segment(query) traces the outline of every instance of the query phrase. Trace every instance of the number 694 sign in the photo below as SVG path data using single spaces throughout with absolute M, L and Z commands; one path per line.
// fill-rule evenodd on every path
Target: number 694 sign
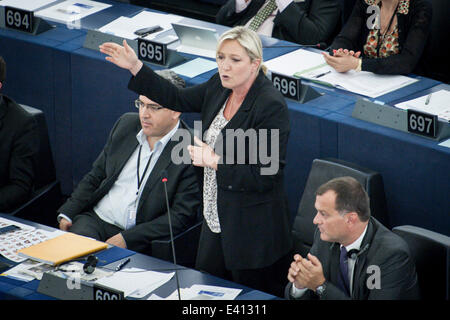
M 32 11 L 28 11 L 15 8 L 11 7 L 5 6 L 5 27 L 20 30 L 25 32 L 32 33 L 33 31 L 33 19 L 34 15 Z
M 274 73 L 272 71 L 272 82 L 275 88 L 279 90 L 282 94 L 284 96 L 291 99 L 298 101 L 300 100 L 300 79 Z
M 165 65 L 166 61 L 167 45 L 152 41 L 146 40 L 139 38 L 138 41 L 138 57 L 143 60 L 154 64 L 161 65 Z

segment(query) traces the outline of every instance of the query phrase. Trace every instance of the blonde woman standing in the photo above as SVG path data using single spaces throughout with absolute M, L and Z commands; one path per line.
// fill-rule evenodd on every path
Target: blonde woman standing
M 263 65 L 261 41 L 256 33 L 244 27 L 236 27 L 224 33 L 218 41 L 216 56 L 219 71 L 205 83 L 184 89 L 180 89 L 166 81 L 141 62 L 124 40 L 123 46 L 112 43 L 106 43 L 100 46 L 100 51 L 108 55 L 107 60 L 130 71 L 133 75 L 129 83 L 130 89 L 174 110 L 182 112 L 201 112 L 203 141 L 196 139 L 196 145 L 188 147 L 192 162 L 199 170 L 203 193 L 203 211 L 204 219 L 196 264 L 197 269 L 264 291 L 282 295 L 284 282 L 282 268 L 290 263 L 284 259 L 291 248 L 290 223 L 287 201 L 284 190 L 283 172 L 289 131 L 289 116 L 285 100 L 265 76 L 265 69 Z M 265 159 L 264 154 L 270 156 L 270 162 Z

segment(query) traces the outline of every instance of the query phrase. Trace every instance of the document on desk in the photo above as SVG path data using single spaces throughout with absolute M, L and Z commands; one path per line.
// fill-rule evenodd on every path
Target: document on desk
M 339 88 L 362 95 L 374 98 L 388 93 L 418 81 L 417 79 L 399 75 L 380 75 L 364 71 L 358 72 L 351 70 L 345 73 L 339 73 L 326 63 L 321 53 L 312 52 L 302 49 L 300 49 L 268 61 L 265 65 L 273 72 L 274 72 L 305 79 L 322 84 Z
M 450 121 L 450 91 L 444 90 L 441 90 L 417 98 L 394 105 L 397 107 L 405 110 L 412 109 L 438 116 L 438 118 L 442 119 L 446 121 Z
M 161 30 L 150 34 L 144 37 L 145 39 L 152 40 L 161 33 L 166 31 L 172 29 L 171 22 L 178 22 L 184 17 L 170 14 L 163 14 L 147 11 L 143 11 L 131 18 L 122 16 L 103 26 L 98 31 L 105 33 L 132 40 L 133 40 L 139 37 L 134 33 L 137 30 L 148 27 L 159 25 L 163 29 Z
M 217 62 L 213 61 L 202 58 L 197 58 L 180 65 L 173 68 L 171 70 L 178 74 L 191 78 L 193 78 L 199 75 L 217 68 Z
M 242 289 L 229 288 L 216 286 L 204 285 L 197 284 L 192 286 L 189 288 L 181 288 L 180 290 L 181 300 L 233 300 L 241 293 Z M 148 300 L 178 300 L 178 290 L 176 290 L 170 295 L 164 299 L 154 294 L 149 297 Z
M 42 7 L 50 4 L 57 1 L 58 0 L 0 0 L 0 6 L 8 6 L 21 9 L 30 11 L 34 11 Z
M 66 0 L 68 1 L 61 2 L 54 5 L 38 11 L 34 14 L 38 17 L 62 23 L 69 23 L 81 19 L 105 9 L 111 7 L 112 5 L 99 2 L 95 1 L 85 0 Z
M 321 54 L 303 49 L 299 49 L 267 61 L 266 60 L 265 64 L 269 70 L 277 73 L 282 74 L 293 77 L 295 73 L 300 71 L 304 72 L 318 68 L 327 65 L 324 59 Z
M 53 267 L 47 264 L 29 259 L 25 261 L 10 269 L 2 275 L 15 279 L 28 282 L 34 280 L 34 279 L 41 280 L 43 273 L 49 271 L 53 269 Z
M 2 234 L 0 234 L 0 255 L 14 262 L 21 262 L 26 260 L 26 258 L 21 256 L 17 253 L 18 250 L 29 247 L 55 237 L 63 233 L 60 231 L 50 232 L 43 230 L 37 229 L 31 226 L 7 219 L 3 218 L 0 218 L 0 228 L 12 225 L 20 227 L 20 229 Z
M 175 273 L 164 273 L 152 271 L 147 271 L 142 269 L 131 267 L 133 268 L 127 268 L 112 274 L 112 275 L 101 279 L 95 282 L 101 285 L 119 290 L 124 292 L 125 297 L 141 298 L 147 295 L 171 279 Z

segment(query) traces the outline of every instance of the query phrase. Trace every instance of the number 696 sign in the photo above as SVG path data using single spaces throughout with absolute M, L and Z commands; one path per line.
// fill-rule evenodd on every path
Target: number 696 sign
M 146 40 L 139 38 L 138 41 L 138 57 L 143 60 L 154 64 L 161 65 L 165 65 L 166 61 L 167 45 L 152 41 Z
M 32 33 L 33 31 L 33 17 L 34 15 L 32 11 L 28 11 L 15 8 L 6 6 L 5 9 L 5 27 L 20 30 L 25 32 Z
M 275 88 L 279 90 L 282 94 L 284 96 L 291 99 L 298 101 L 300 100 L 300 79 L 282 75 L 276 73 L 272 73 L 272 82 Z

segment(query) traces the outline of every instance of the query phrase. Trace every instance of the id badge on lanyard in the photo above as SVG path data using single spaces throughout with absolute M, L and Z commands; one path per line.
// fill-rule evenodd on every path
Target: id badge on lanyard
M 143 173 L 141 178 L 139 175 L 140 159 L 141 154 L 142 146 L 140 146 L 139 151 L 137 163 L 137 186 L 136 199 L 133 204 L 130 205 L 127 210 L 127 218 L 126 229 L 130 229 L 136 225 L 136 218 L 137 214 L 138 200 L 140 197 L 142 183 L 152 158 L 153 153 L 151 154 Z

